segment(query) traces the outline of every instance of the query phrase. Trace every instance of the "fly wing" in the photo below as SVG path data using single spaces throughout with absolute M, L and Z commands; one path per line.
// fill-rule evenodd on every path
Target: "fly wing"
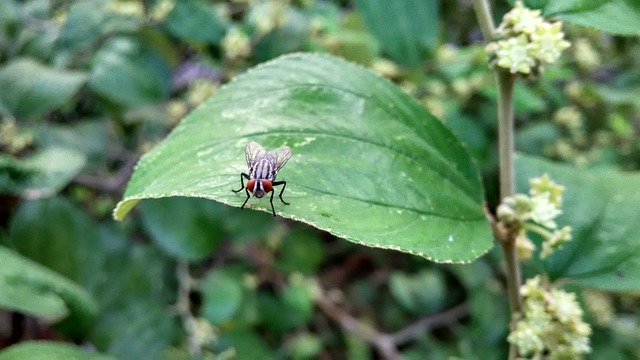
M 284 166 L 291 156 L 291 149 L 287 146 L 283 146 L 272 150 L 267 153 L 272 156 L 276 159 L 274 172 L 277 173 Z
M 251 142 L 246 145 L 245 152 L 247 164 L 248 168 L 251 169 L 253 164 L 257 158 L 262 157 L 266 154 L 266 151 L 262 146 L 255 142 Z

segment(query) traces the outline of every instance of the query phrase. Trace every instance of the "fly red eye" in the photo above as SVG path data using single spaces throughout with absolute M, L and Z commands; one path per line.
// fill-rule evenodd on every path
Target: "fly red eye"
M 254 179 L 252 179 L 248 181 L 246 187 L 249 191 L 249 192 L 253 193 L 255 188 L 255 184 L 256 180 Z
M 267 193 L 271 192 L 272 188 L 272 184 L 271 181 L 263 179 L 262 182 L 262 186 L 264 190 L 265 193 Z

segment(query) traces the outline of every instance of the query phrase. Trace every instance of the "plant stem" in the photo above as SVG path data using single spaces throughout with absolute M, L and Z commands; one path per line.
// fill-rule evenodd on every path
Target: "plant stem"
M 515 76 L 505 71 L 496 71 L 496 80 L 498 89 L 499 146 L 500 168 L 500 193 L 502 200 L 506 197 L 514 194 L 514 134 L 513 95 L 513 90 L 515 82 Z M 512 314 L 520 312 L 521 308 L 521 299 L 519 293 L 521 283 L 520 268 L 515 245 L 516 239 L 515 233 L 510 232 L 509 236 L 501 242 L 506 264 L 507 288 Z
M 189 272 L 189 265 L 187 261 L 183 260 L 177 260 L 176 275 L 178 279 L 178 297 L 176 307 L 178 313 L 182 321 L 187 337 L 188 343 L 187 345 L 190 356 L 198 358 L 201 353 L 201 349 L 196 339 L 196 330 L 195 325 L 196 321 L 190 309 L 190 301 L 189 296 L 193 284 L 193 280 Z
M 514 126 L 513 103 L 513 91 L 516 77 L 508 72 L 495 69 L 495 75 L 498 92 L 498 125 L 500 169 L 500 195 L 502 199 L 514 194 Z M 494 234 L 501 245 L 505 260 L 506 266 L 507 291 L 511 310 L 512 326 L 521 310 L 522 304 L 519 292 L 521 282 L 520 267 L 516 249 L 516 233 L 508 230 L 505 237 L 497 232 Z M 495 29 L 488 0 L 473 0 L 474 7 L 482 33 L 486 41 L 491 41 L 494 35 Z M 514 360 L 517 356 L 517 352 L 514 346 L 510 346 L 509 358 Z
M 473 0 L 473 4 L 477 19 L 485 41 L 490 41 L 493 36 L 495 27 L 491 13 L 490 7 L 487 0 Z
M 513 90 L 516 76 L 506 71 L 496 70 L 496 81 L 498 89 L 498 112 L 500 172 L 500 195 L 503 199 L 514 194 L 514 162 L 513 158 L 515 150 L 514 147 L 514 126 L 513 103 Z

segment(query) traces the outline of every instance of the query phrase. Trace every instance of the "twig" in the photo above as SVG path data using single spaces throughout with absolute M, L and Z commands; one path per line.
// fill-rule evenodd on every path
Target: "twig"
M 74 182 L 83 186 L 106 193 L 118 195 L 122 193 L 126 182 L 132 174 L 135 165 L 138 159 L 133 157 L 128 159 L 126 163 L 113 175 L 107 178 L 101 177 L 96 175 L 84 174 L 80 174 L 75 177 Z
M 445 311 L 425 317 L 397 332 L 392 335 L 393 341 L 395 344 L 400 345 L 405 343 L 413 339 L 420 334 L 430 329 L 455 322 L 469 313 L 469 307 L 467 303 L 461 303 Z
M 193 285 L 193 280 L 189 272 L 189 266 L 187 261 L 183 260 L 177 260 L 176 273 L 178 281 L 178 286 L 177 303 L 175 304 L 175 308 L 179 315 L 186 333 L 188 343 L 187 345 L 190 356 L 196 356 L 200 355 L 201 351 L 200 345 L 196 338 L 196 321 L 191 311 L 190 304 L 191 304 L 189 296 Z
M 468 314 L 468 305 L 464 303 L 438 314 L 428 316 L 392 334 L 383 333 L 369 325 L 360 321 L 326 298 L 321 298 L 316 301 L 317 306 L 329 317 L 339 324 L 343 329 L 361 338 L 371 345 L 374 346 L 383 358 L 391 360 L 400 359 L 401 357 L 397 347 L 411 340 L 429 329 L 455 322 L 462 317 Z

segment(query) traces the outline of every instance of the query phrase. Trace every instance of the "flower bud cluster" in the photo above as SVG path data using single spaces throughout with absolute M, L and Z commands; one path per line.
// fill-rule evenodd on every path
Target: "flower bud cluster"
M 527 231 L 537 233 L 544 239 L 539 257 L 544 259 L 563 244 L 571 239 L 571 226 L 566 226 L 559 230 L 555 218 L 561 214 L 562 196 L 564 191 L 564 187 L 555 183 L 549 177 L 547 173 L 541 177 L 530 180 L 531 187 L 529 194 L 517 194 L 505 198 L 497 209 L 497 217 L 505 226 L 516 233 L 516 242 L 519 258 L 524 260 L 530 258 L 536 247 L 527 235 Z
M 583 355 L 590 352 L 589 336 L 591 332 L 591 326 L 582 320 L 583 311 L 576 300 L 575 294 L 558 289 L 547 289 L 542 286 L 540 277 L 536 276 L 525 283 L 520 290 L 523 300 L 522 316 L 508 337 L 508 341 L 516 347 L 521 357 L 539 359 L 543 358 L 554 359 L 578 359 Z
M 492 65 L 507 69 L 513 74 L 519 73 L 527 75 L 542 72 L 544 64 L 550 64 L 555 63 L 563 51 L 571 45 L 565 39 L 562 30 L 562 24 L 558 22 L 553 23 L 545 21 L 541 14 L 540 10 L 532 10 L 525 7 L 521 1 L 517 1 L 511 11 L 504 15 L 502 22 L 495 32 L 495 40 L 487 44 L 486 51 L 490 58 Z
M 251 45 L 251 41 L 248 35 L 238 27 L 231 27 L 227 32 L 222 40 L 222 47 L 225 57 L 229 60 L 235 60 L 244 59 L 250 56 L 252 50 Z

